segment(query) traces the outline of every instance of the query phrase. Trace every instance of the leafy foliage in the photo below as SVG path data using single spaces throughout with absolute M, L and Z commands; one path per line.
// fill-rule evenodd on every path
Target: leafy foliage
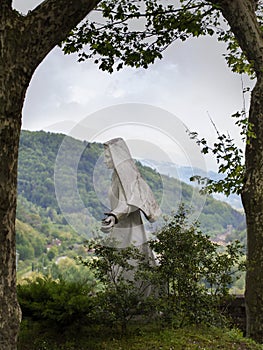
M 45 209 L 37 206 L 28 201 L 20 194 L 18 198 L 16 228 L 17 245 L 16 245 L 18 256 L 17 275 L 19 280 L 26 274 L 38 272 L 44 274 L 51 273 L 55 278 L 63 276 L 68 280 L 74 277 L 75 281 L 89 279 L 86 273 L 81 274 L 80 267 L 77 267 L 75 261 L 73 266 L 69 265 L 67 271 L 64 271 L 63 267 L 66 262 L 65 257 L 72 258 L 78 254 L 83 254 L 83 237 L 81 237 L 64 221 L 63 216 L 50 207 Z
M 172 218 L 168 219 L 166 225 L 157 233 L 156 238 L 148 242 L 157 255 L 157 264 L 151 258 L 147 259 L 143 253 L 136 247 L 130 247 L 123 249 L 118 249 L 111 246 L 90 242 L 94 249 L 94 259 L 79 259 L 83 264 L 93 270 L 98 279 L 103 283 L 104 287 L 100 294 L 99 305 L 105 322 L 121 322 L 122 329 L 126 329 L 127 323 L 136 315 L 140 314 L 145 318 L 161 312 L 166 321 L 172 322 L 174 326 L 184 326 L 188 324 L 197 324 L 202 323 L 217 324 L 224 321 L 219 311 L 219 307 L 224 299 L 229 295 L 229 290 L 234 281 L 240 277 L 240 273 L 244 266 L 241 258 L 243 248 L 238 241 L 228 244 L 225 249 L 210 241 L 209 237 L 202 234 L 197 225 L 188 224 L 186 211 L 182 205 L 177 214 Z M 144 294 L 150 286 L 151 293 Z
M 62 280 L 56 281 L 48 277 L 37 277 L 34 281 L 30 281 L 17 286 L 18 294 L 18 299 L 22 309 L 24 318 L 29 318 L 33 320 L 40 320 L 47 324 L 46 326 L 58 329 L 63 332 L 68 327 L 76 326 L 80 327 L 83 321 L 87 322 L 88 317 L 93 312 L 94 304 L 91 295 L 94 287 L 87 284 L 72 283 L 66 282 Z
M 83 241 L 87 238 L 81 236 L 71 228 L 59 210 L 56 200 L 53 181 L 54 165 L 56 154 L 65 135 L 39 132 L 22 131 L 20 147 L 18 188 L 19 192 L 17 210 L 17 222 L 16 226 L 17 240 L 17 249 L 19 254 L 18 269 L 18 278 L 33 271 L 45 274 L 50 274 L 55 278 L 62 278 L 68 281 L 88 281 L 90 277 L 81 270 L 72 260 L 77 255 L 84 256 L 86 252 L 83 246 Z M 151 187 L 158 201 L 162 203 L 163 213 L 169 214 L 183 202 L 188 206 L 192 205 L 198 209 L 202 198 L 196 188 L 195 202 L 192 201 L 194 188 L 181 182 L 174 178 L 166 176 L 161 177 L 156 171 L 137 162 L 138 169 Z M 86 206 L 95 218 L 99 220 L 105 211 L 93 187 L 93 170 L 102 151 L 102 145 L 96 143 L 92 144 L 72 139 L 72 147 L 84 149 L 78 168 L 78 181 L 79 191 Z M 236 235 L 231 238 L 239 238 L 239 231 L 244 231 L 244 216 L 225 203 L 217 201 L 208 195 L 200 216 L 200 226 L 203 232 L 213 237 L 226 231 L 231 224 Z M 103 176 L 97 180 L 106 190 L 104 197 L 107 197 L 108 184 L 103 184 Z M 98 232 L 98 227 L 91 223 L 87 229 L 91 232 Z M 71 198 L 67 198 L 70 206 Z M 69 260 L 63 259 L 66 255 Z M 66 181 L 71 181 L 70 176 Z
M 23 223 L 19 220 L 17 220 L 16 223 L 16 247 L 19 252 L 19 258 L 22 260 L 31 259 L 32 261 L 34 257 L 39 257 L 44 251 L 45 253 L 46 245 L 46 241 L 43 236 L 39 235 L 37 231 L 33 229 L 33 227 L 27 224 Z
M 48 207 L 48 206 L 57 208 L 57 205 L 55 197 L 55 192 L 53 182 L 53 168 L 57 153 L 64 136 L 62 134 L 58 134 L 56 138 L 53 138 L 51 133 L 47 133 L 43 131 L 35 132 L 23 131 L 20 138 L 19 159 L 19 169 L 18 192 L 23 193 L 26 198 L 30 201 L 36 203 L 42 207 Z M 41 149 L 38 147 L 41 143 Z
M 60 146 L 66 135 L 60 134 L 54 134 L 42 131 L 36 132 L 23 131 L 20 140 L 19 156 L 18 179 L 18 192 L 22 194 L 29 201 L 43 208 L 53 208 L 59 213 L 59 209 L 56 198 L 54 184 L 54 168 L 57 155 Z M 101 152 L 102 147 L 95 143 L 91 144 L 85 143 L 86 149 L 83 146 L 83 142 L 73 139 L 71 141 L 71 146 L 79 150 L 85 149 L 79 167 L 79 181 L 81 184 L 80 192 L 83 193 L 82 188 L 85 187 L 85 198 L 88 206 L 90 197 L 94 207 L 98 207 L 98 211 L 103 212 L 103 208 L 101 204 L 98 200 L 94 201 L 92 194 L 95 193 L 92 183 L 93 170 L 97 159 Z M 69 177 L 66 181 L 71 181 Z M 70 196 L 69 201 L 73 200 Z
M 89 242 L 89 249 L 94 248 L 94 255 L 87 258 L 80 257 L 79 261 L 87 268 L 92 270 L 96 276 L 97 280 L 86 283 L 67 282 L 62 279 L 55 280 L 49 277 L 37 277 L 33 280 L 18 285 L 18 295 L 24 318 L 24 322 L 39 324 L 42 334 L 48 329 L 62 335 L 78 331 L 78 335 L 86 327 L 105 333 L 114 328 L 115 334 L 119 324 L 123 333 L 135 315 L 142 322 L 154 316 L 158 320 L 165 320 L 177 327 L 181 327 L 187 324 L 222 324 L 222 317 L 218 307 L 223 298 L 228 295 L 229 289 L 234 278 L 235 269 L 239 269 L 241 246 L 236 242 L 228 245 L 225 251 L 219 250 L 217 245 L 213 243 L 199 231 L 197 226 L 188 225 L 186 211 L 181 207 L 177 214 L 172 218 L 168 220 L 165 226 L 150 243 L 157 253 L 158 261 L 157 266 L 151 259 L 147 259 L 140 249 L 133 247 L 119 249 L 109 246 L 109 242 L 105 245 Z M 151 294 L 145 294 L 145 289 L 151 286 Z M 41 348 L 39 344 L 35 344 L 37 348 Z
M 228 31 L 222 31 L 219 35 L 217 40 L 222 41 L 227 43 L 227 49 L 228 51 L 224 56 L 228 65 L 234 73 L 235 72 L 241 74 L 247 74 L 252 77 L 250 78 L 255 78 L 255 73 L 254 68 L 252 63 L 249 63 L 245 54 L 240 48 L 240 47 L 234 35 L 231 30 L 226 30 Z
M 184 41 L 188 38 L 216 34 L 219 40 L 227 43 L 227 51 L 224 55 L 228 65 L 233 72 L 249 74 L 253 79 L 255 75 L 253 63 L 248 61 L 246 53 L 242 52 L 232 31 L 226 27 L 226 23 L 220 16 L 220 7 L 207 1 L 199 0 L 192 1 L 180 0 L 175 3 L 149 0 L 122 1 L 118 0 L 112 1 L 104 0 L 98 5 L 95 16 L 91 16 L 77 28 L 73 30 L 62 45 L 64 53 L 68 54 L 78 52 L 79 61 L 93 58 L 95 63 L 99 64 L 99 68 L 111 73 L 115 69 L 120 70 L 123 66 L 140 67 L 146 68 L 157 59 L 161 59 L 163 51 L 176 40 Z M 262 18 L 262 2 L 257 2 L 256 13 L 259 23 L 263 23 Z
M 151 309 L 152 303 L 152 299 L 146 295 L 146 290 L 150 287 L 151 283 L 149 276 L 151 276 L 151 266 L 153 261 L 146 261 L 145 256 L 137 247 L 133 246 L 121 249 L 111 246 L 115 243 L 102 240 L 102 242 L 89 241 L 89 247 L 94 250 L 94 259 L 89 258 L 85 259 L 79 258 L 80 262 L 91 269 L 100 282 L 103 284 L 102 291 L 98 293 L 97 313 L 102 315 L 97 319 L 102 319 L 105 325 L 120 324 L 123 332 L 127 330 L 127 324 L 137 315 L 143 313 L 145 318 L 150 317 L 155 309 Z M 147 310 L 148 314 L 145 312 Z
M 195 140 L 197 144 L 201 147 L 201 152 L 204 154 L 212 153 L 215 155 L 218 165 L 218 172 L 225 175 L 224 179 L 217 180 L 213 180 L 199 176 L 193 176 L 190 181 L 198 181 L 198 183 L 203 185 L 202 191 L 209 193 L 223 193 L 228 196 L 232 193 L 241 194 L 244 182 L 243 179 L 245 171 L 243 162 L 244 162 L 243 150 L 237 146 L 233 138 L 228 134 L 220 133 L 213 122 L 217 135 L 217 142 L 214 143 L 212 147 L 208 145 L 206 139 L 199 139 L 196 132 L 189 132 L 190 137 Z M 255 138 L 255 134 L 253 130 L 253 125 L 250 124 L 244 110 L 240 113 L 238 112 L 231 116 L 237 119 L 235 124 L 241 129 L 240 133 L 242 140 L 249 144 L 252 138 Z
M 59 234 L 57 229 L 72 232 L 61 214 L 56 201 L 54 186 L 54 167 L 56 156 L 64 135 L 40 132 L 23 131 L 21 136 L 19 160 L 19 168 L 18 187 L 19 195 L 18 216 L 19 220 L 30 224 L 38 231 L 42 232 L 47 236 L 54 235 L 52 231 L 57 231 L 56 235 L 58 239 Z M 140 172 L 152 189 L 158 201 L 162 203 L 163 213 L 169 214 L 180 205 L 181 201 L 195 208 L 199 208 L 202 197 L 197 192 L 195 195 L 196 201 L 192 202 L 193 194 L 194 188 L 175 179 L 164 175 L 160 176 L 156 171 L 137 162 Z M 89 211 L 97 220 L 101 220 L 105 208 L 95 191 L 93 183 L 93 174 L 96 163 L 103 150 L 102 144 L 83 142 L 72 138 L 71 142 L 74 149 L 84 150 L 80 159 L 78 167 L 78 187 L 80 195 Z M 228 205 L 209 197 L 206 201 L 200 219 L 202 230 L 214 236 L 226 229 L 227 225 L 231 225 L 237 229 L 244 220 L 243 216 Z M 105 188 L 104 198 L 107 198 L 108 185 L 104 179 L 103 174 L 97 174 L 102 177 L 98 178 L 101 188 Z M 73 178 L 64 176 L 63 180 L 71 183 Z M 70 207 L 72 198 L 69 194 L 67 201 Z M 92 232 L 98 228 L 91 226 L 88 230 Z
M 239 270 L 244 267 L 240 263 L 240 259 L 242 255 L 242 247 L 238 241 L 229 244 L 223 252 L 222 247 L 210 241 L 209 237 L 202 234 L 197 225 L 188 224 L 185 208 L 181 206 L 177 214 L 168 220 L 165 226 L 157 235 L 155 240 L 151 241 L 151 246 L 157 254 L 158 258 L 157 272 L 159 275 L 159 280 L 164 282 L 164 286 L 163 295 L 165 315 L 169 318 L 174 319 L 182 325 L 189 323 L 212 322 L 218 322 L 218 307 L 223 298 L 227 296 L 231 285 L 236 277 L 233 269 Z
M 224 54 L 227 63 L 230 68 L 234 72 L 241 74 L 243 73 L 249 75 L 253 80 L 256 76 L 254 67 L 254 63 L 252 60 L 248 60 L 247 53 L 242 51 L 232 31 L 230 30 L 222 30 L 218 32 L 218 41 L 222 41 L 227 43 L 227 49 L 228 53 Z M 263 6 L 262 1 L 254 1 L 255 11 L 256 17 L 257 15 L 257 20 L 260 25 L 262 31 L 263 25 Z
M 72 283 L 85 284 L 96 287 L 96 280 L 94 276 L 90 270 L 81 265 L 76 262 L 76 258 L 70 258 L 66 256 L 62 256 L 57 262 L 53 262 L 49 270 L 49 272 L 53 279 L 57 280 L 61 280 Z M 88 255 L 84 249 L 85 254 L 82 255 Z M 79 253 L 76 251 L 76 255 Z
M 212 36 L 215 27 L 219 24 L 219 13 L 216 7 L 202 0 L 192 1 L 181 0 L 179 4 L 164 3 L 161 1 L 146 0 L 122 1 L 118 0 L 112 1 L 104 0 L 98 5 L 96 14 L 94 18 L 90 18 L 73 31 L 63 44 L 63 49 L 66 54 L 74 52 L 79 52 L 79 62 L 86 59 L 95 58 L 94 62 L 98 64 L 100 69 L 112 72 L 115 67 L 118 71 L 125 65 L 133 67 L 141 67 L 146 68 L 158 58 L 162 58 L 162 52 L 177 39 L 184 41 L 189 37 L 195 37 L 208 34 Z

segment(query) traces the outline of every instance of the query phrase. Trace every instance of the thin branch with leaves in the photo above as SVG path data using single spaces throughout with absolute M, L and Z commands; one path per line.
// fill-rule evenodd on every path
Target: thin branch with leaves
M 230 135 L 229 133 L 220 133 L 211 117 L 209 118 L 217 134 L 217 142 L 214 143 L 213 146 L 209 146 L 205 138 L 199 138 L 197 132 L 192 132 L 188 129 L 187 131 L 191 139 L 195 140 L 197 144 L 201 147 L 201 153 L 206 154 L 211 153 L 215 155 L 218 166 L 218 173 L 224 175 L 224 178 L 219 180 L 213 180 L 206 177 L 199 176 L 197 175 L 190 178 L 191 181 L 197 181 L 198 184 L 202 186 L 201 192 L 210 193 L 222 193 L 228 196 L 232 193 L 241 194 L 245 169 L 244 160 L 244 153 L 242 149 L 238 147 L 234 139 Z M 247 114 L 245 110 L 243 110 L 232 115 L 231 117 L 238 119 L 235 123 L 240 129 L 241 127 L 240 133 L 243 142 L 250 143 L 251 139 L 255 137 L 252 124 L 248 122 Z

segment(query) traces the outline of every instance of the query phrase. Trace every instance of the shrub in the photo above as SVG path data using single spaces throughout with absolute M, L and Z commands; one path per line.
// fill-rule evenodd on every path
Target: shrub
M 229 244 L 224 248 L 210 241 L 209 237 L 205 235 L 200 231 L 197 223 L 189 224 L 187 218 L 187 213 L 183 205 L 181 206 L 177 214 L 167 220 L 165 225 L 161 231 L 157 233 L 156 238 L 149 243 L 157 254 L 158 258 L 158 264 L 155 273 L 158 277 L 162 294 L 161 307 L 166 317 L 177 321 L 179 325 L 184 325 L 187 323 L 214 323 L 223 319 L 219 313 L 219 306 L 223 299 L 227 297 L 229 293 L 229 289 L 235 278 L 240 277 L 235 274 L 241 267 L 240 261 L 242 254 L 242 247 L 238 241 Z
M 18 296 L 24 319 L 36 321 L 62 333 L 70 328 L 91 325 L 121 326 L 122 332 L 126 331 L 127 326 L 134 316 L 147 319 L 154 315 L 163 315 L 163 319 L 176 326 L 182 326 L 201 323 L 214 324 L 222 323 L 224 317 L 220 314 L 219 306 L 229 294 L 229 289 L 235 278 L 239 278 L 235 274 L 240 268 L 240 263 L 242 248 L 239 242 L 234 242 L 223 248 L 210 241 L 209 237 L 202 234 L 197 224 L 188 224 L 186 209 L 182 206 L 176 214 L 167 220 L 165 225 L 149 243 L 150 247 L 157 253 L 157 264 L 150 260 L 146 259 L 144 254 L 134 246 L 121 249 L 97 242 L 90 242 L 90 248 L 94 248 L 94 256 L 87 259 L 79 258 L 82 265 L 87 266 L 92 270 L 97 280 L 95 289 L 93 278 L 87 283 L 69 282 L 62 279 L 56 281 L 50 277 L 36 277 L 33 281 L 18 286 Z M 153 292 L 149 295 L 146 291 L 149 286 Z
M 94 250 L 94 259 L 86 259 L 79 258 L 80 262 L 89 267 L 94 273 L 97 278 L 101 283 L 101 290 L 96 297 L 96 319 L 109 326 L 120 324 L 123 333 L 126 331 L 127 325 L 136 315 L 144 313 L 144 317 L 150 317 L 154 309 L 153 298 L 146 295 L 146 291 L 151 283 L 151 279 L 146 277 L 151 268 L 151 262 L 145 260 L 145 255 L 136 247 L 132 246 L 125 248 L 117 248 L 99 243 L 94 243 L 90 240 L 90 245 Z
M 79 326 L 85 324 L 89 321 L 94 310 L 94 302 L 91 295 L 93 287 L 78 283 L 70 282 L 66 282 L 62 280 L 54 280 L 49 277 L 36 277 L 36 280 L 22 284 L 17 287 L 19 301 L 24 319 L 28 318 L 34 321 L 40 321 L 45 323 L 47 327 L 59 329 L 61 331 L 73 326 Z

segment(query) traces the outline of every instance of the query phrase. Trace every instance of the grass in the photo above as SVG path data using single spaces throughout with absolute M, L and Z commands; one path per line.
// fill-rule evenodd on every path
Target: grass
M 177 329 L 168 328 L 164 328 L 156 324 L 134 324 L 129 327 L 129 331 L 123 336 L 115 330 L 104 329 L 100 328 L 79 328 L 67 330 L 63 333 L 59 333 L 51 330 L 44 330 L 40 323 L 34 325 L 24 323 L 21 329 L 18 350 L 206 350 L 210 349 L 239 350 L 263 350 L 263 346 L 243 337 L 240 331 L 203 326 L 194 326 Z

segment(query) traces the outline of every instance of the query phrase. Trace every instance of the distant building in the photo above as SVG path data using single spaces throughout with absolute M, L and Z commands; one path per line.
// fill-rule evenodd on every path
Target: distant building
M 62 243 L 61 240 L 60 240 L 57 238 L 54 239 L 54 237 L 51 242 L 47 244 L 46 249 L 47 247 L 47 251 L 48 251 L 54 246 L 61 246 Z

